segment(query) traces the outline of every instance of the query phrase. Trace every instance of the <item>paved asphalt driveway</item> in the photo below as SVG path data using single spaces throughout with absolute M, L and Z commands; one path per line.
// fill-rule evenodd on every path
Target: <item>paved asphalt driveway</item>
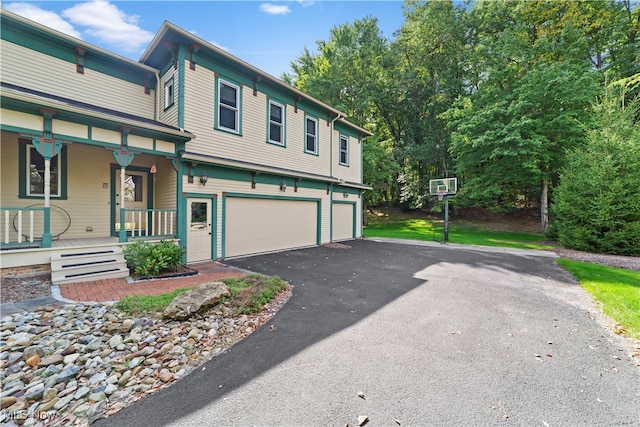
M 98 423 L 102 425 L 135 426 L 179 425 L 183 426 L 270 425 L 356 426 L 359 414 L 369 416 L 368 426 L 445 425 L 525 425 L 529 426 L 640 425 L 640 370 L 620 338 L 607 331 L 584 290 L 556 265 L 553 254 L 531 251 L 482 250 L 430 244 L 407 244 L 363 240 L 348 242 L 352 249 L 313 248 L 233 260 L 229 264 L 267 274 L 278 274 L 295 286 L 293 297 L 270 322 L 277 330 L 270 332 L 269 324 L 172 386 Z

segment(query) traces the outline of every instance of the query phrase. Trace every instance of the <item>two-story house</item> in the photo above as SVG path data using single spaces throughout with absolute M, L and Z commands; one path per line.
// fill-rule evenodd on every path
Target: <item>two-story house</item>
M 51 261 L 67 258 L 67 264 L 86 264 L 75 260 L 75 254 L 109 253 L 116 247 L 136 239 L 175 239 L 185 250 L 187 263 L 317 245 L 361 237 L 362 194 L 368 187 L 362 183 L 362 139 L 371 133 L 347 121 L 344 114 L 166 21 L 138 63 L 2 10 L 0 111 L 1 155 L 0 237 L 3 275 L 28 269 L 55 270 Z M 103 269 L 78 269 L 53 280 L 61 283 L 127 273 L 96 256 Z

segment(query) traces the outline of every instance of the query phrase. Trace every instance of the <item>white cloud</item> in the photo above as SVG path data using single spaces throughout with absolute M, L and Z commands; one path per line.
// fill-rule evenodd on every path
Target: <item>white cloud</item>
M 301 6 L 306 8 L 307 7 L 311 6 L 315 3 L 314 2 L 313 0 L 298 0 L 298 2 Z
M 125 14 L 114 5 L 105 0 L 95 0 L 88 2 L 79 3 L 63 11 L 62 15 L 76 25 L 87 28 L 83 31 L 105 43 L 115 46 L 124 51 L 131 52 L 137 52 L 142 47 L 151 41 L 154 33 L 141 29 L 138 25 L 138 16 Z
M 4 5 L 4 8 L 12 12 L 51 28 L 76 38 L 82 38 L 81 33 L 74 28 L 73 25 L 66 21 L 55 12 L 44 10 L 33 4 L 21 2 L 17 2 Z
M 277 5 L 269 3 L 264 3 L 260 5 L 260 9 L 261 11 L 271 15 L 283 15 L 287 14 L 291 12 L 289 6 L 285 5 Z

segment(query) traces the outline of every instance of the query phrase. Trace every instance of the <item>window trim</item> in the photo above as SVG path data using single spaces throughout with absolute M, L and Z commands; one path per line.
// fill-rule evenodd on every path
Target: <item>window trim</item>
M 28 178 L 28 172 L 30 168 L 26 167 L 30 157 L 28 150 L 36 148 L 31 143 L 25 140 L 20 140 L 19 146 L 18 159 L 19 163 L 18 168 L 18 177 L 19 181 L 18 190 L 18 199 L 31 199 L 44 200 L 44 194 L 30 194 Z M 67 200 L 67 174 L 68 170 L 67 153 L 67 146 L 63 145 L 58 155 L 59 168 L 58 177 L 58 194 L 51 194 L 49 198 L 59 200 Z
M 318 156 L 319 154 L 319 119 L 305 114 L 304 135 L 304 152 L 308 154 L 312 154 Z M 307 145 L 307 139 L 309 135 L 308 130 L 308 125 L 309 121 L 315 122 L 315 129 L 316 131 L 314 136 L 315 138 L 315 151 L 309 151 Z
M 215 129 L 237 135 L 241 135 L 242 121 L 242 86 L 238 84 L 233 83 L 228 80 L 216 77 L 215 94 L 215 109 L 214 116 L 215 114 L 214 127 Z M 220 97 L 220 89 L 223 84 L 236 90 L 236 109 L 235 107 L 236 123 L 237 129 L 228 128 L 220 125 L 220 110 L 221 106 Z M 224 108 L 234 109 L 230 106 L 223 107 Z
M 339 145 L 338 149 L 339 157 L 339 165 L 348 167 L 349 165 L 349 161 L 350 141 L 348 136 L 346 135 L 340 135 L 339 138 Z M 345 147 L 343 151 L 342 142 L 345 141 Z M 344 153 L 345 160 L 343 163 L 342 159 L 342 155 Z
M 267 143 L 268 143 L 283 147 L 286 147 L 286 106 L 282 103 L 269 99 L 267 101 Z M 271 110 L 272 106 L 276 106 L 281 108 L 282 114 L 282 119 L 279 125 L 281 130 L 281 141 L 278 141 L 271 139 L 271 126 L 272 122 L 271 117 Z
M 171 107 L 175 104 L 175 90 L 174 77 L 170 77 L 164 84 L 164 109 L 165 111 Z M 170 91 L 170 94 L 167 92 Z

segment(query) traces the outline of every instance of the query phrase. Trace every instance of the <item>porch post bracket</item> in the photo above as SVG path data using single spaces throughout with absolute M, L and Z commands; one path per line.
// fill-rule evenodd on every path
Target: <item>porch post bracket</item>
M 114 150 L 112 153 L 114 158 L 116 162 L 121 168 L 125 168 L 131 164 L 135 155 L 133 152 L 125 150 L 119 149 L 121 150 Z
M 56 140 L 46 140 L 42 138 L 38 137 L 32 137 L 32 145 L 36 148 L 37 152 L 41 155 L 46 159 L 50 160 L 58 154 L 59 154 L 61 150 L 63 145 L 62 141 Z

